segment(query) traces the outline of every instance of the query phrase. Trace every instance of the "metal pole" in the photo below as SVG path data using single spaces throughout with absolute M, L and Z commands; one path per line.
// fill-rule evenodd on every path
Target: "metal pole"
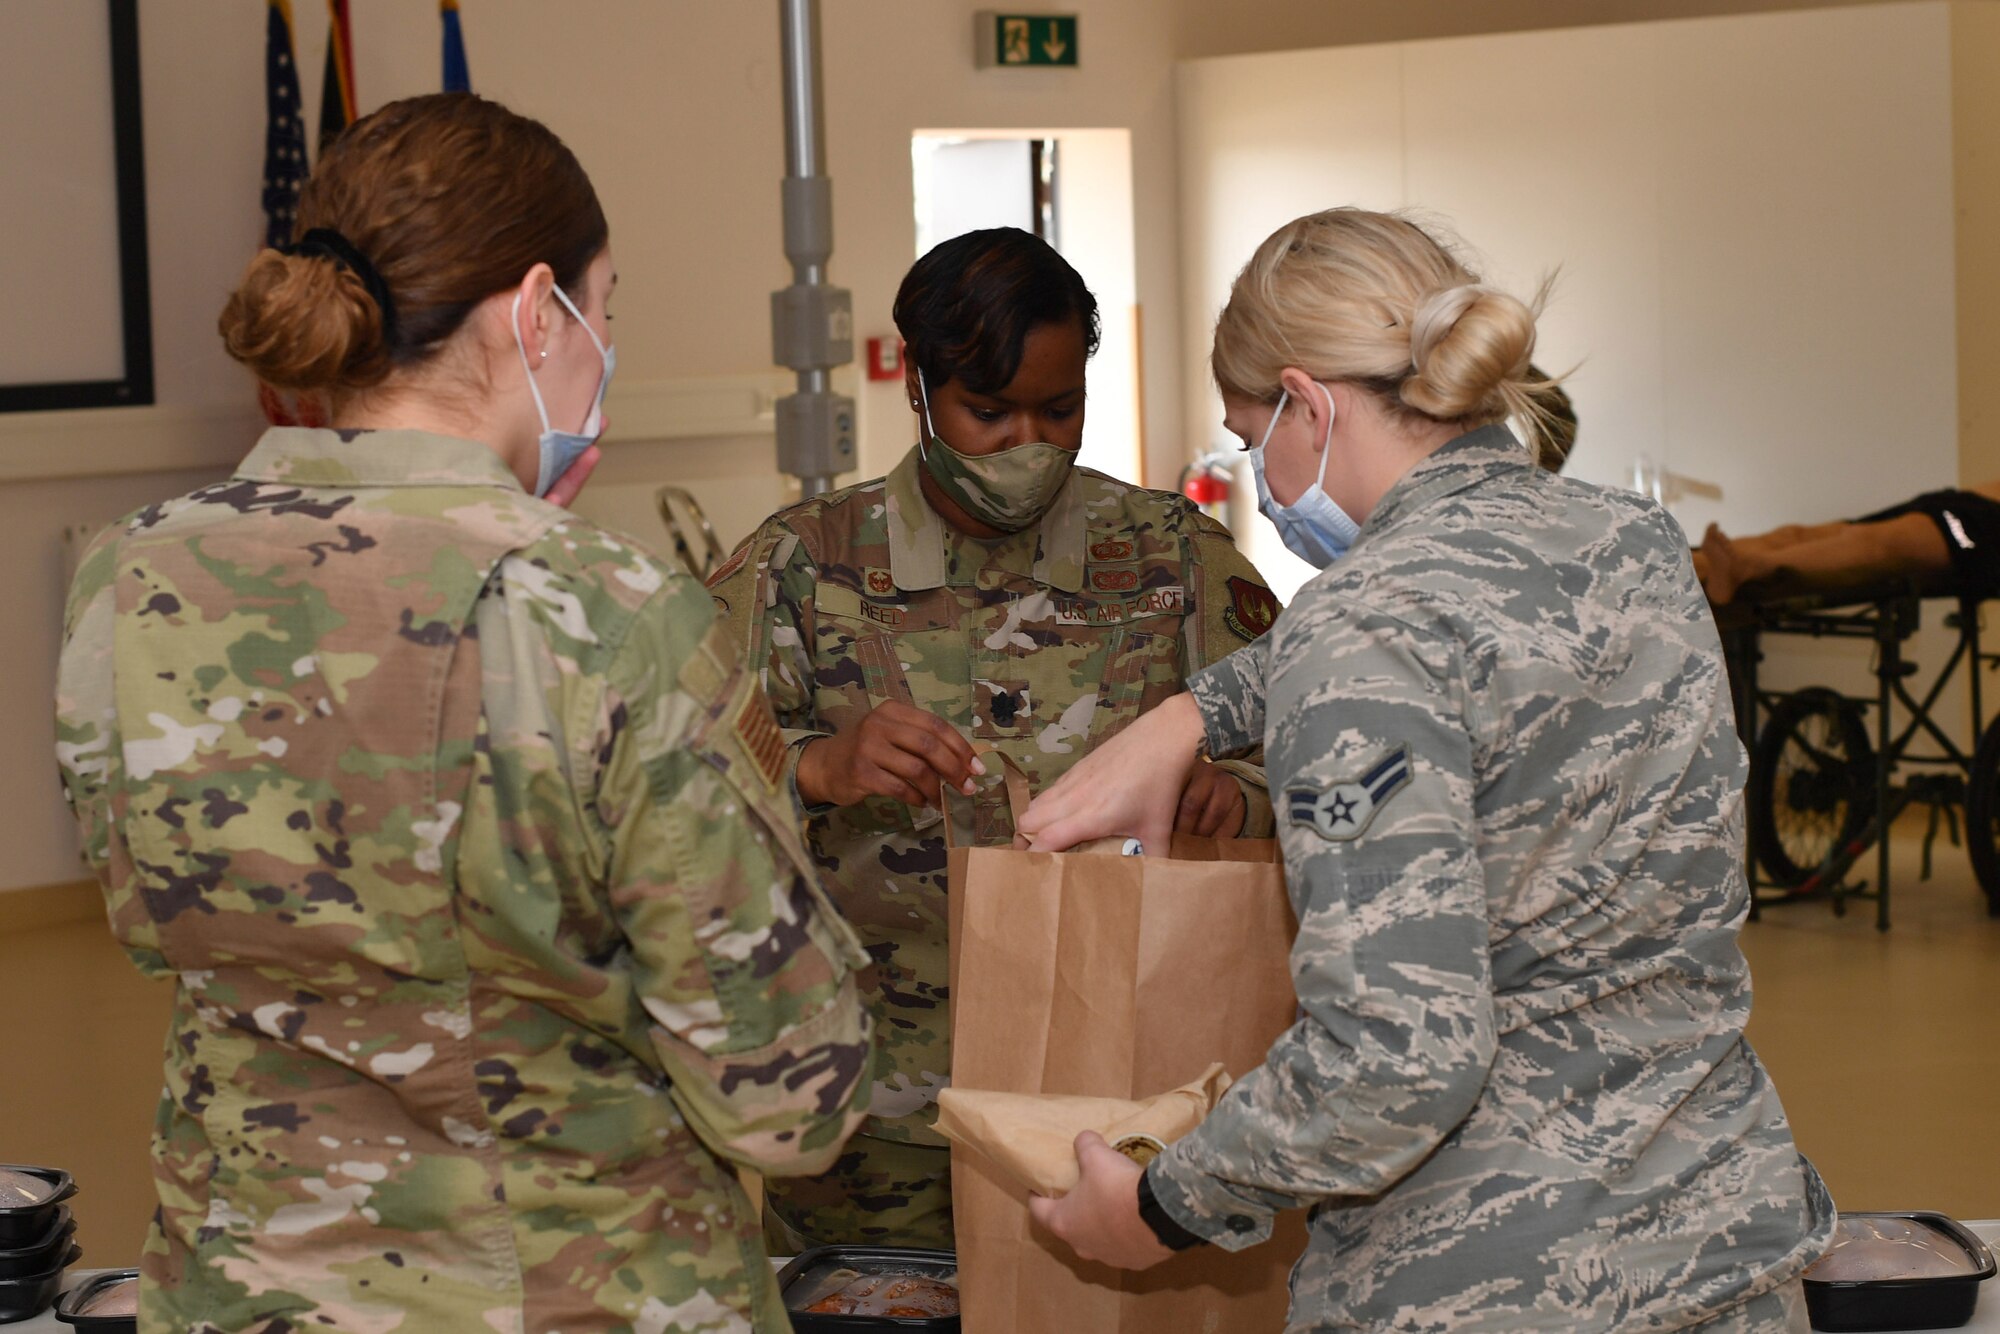
M 852 400 L 831 391 L 831 370 L 852 360 L 851 294 L 826 282 L 826 266 L 832 251 L 831 180 L 826 174 L 820 71 L 818 0 L 779 0 L 782 43 L 786 172 L 781 191 L 785 250 L 793 270 L 793 283 L 772 295 L 773 359 L 796 372 L 798 390 L 777 403 L 777 440 L 779 468 L 800 477 L 803 493 L 809 497 L 831 489 L 834 476 L 855 466 L 854 407 Z

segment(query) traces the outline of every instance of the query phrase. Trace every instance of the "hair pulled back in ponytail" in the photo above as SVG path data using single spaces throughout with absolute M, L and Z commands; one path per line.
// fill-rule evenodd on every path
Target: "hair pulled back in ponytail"
M 364 279 L 331 253 L 259 251 L 223 310 L 218 325 L 229 354 L 274 387 L 339 397 L 379 385 L 395 371 L 420 365 L 435 355 L 483 299 L 517 284 L 534 263 L 547 262 L 564 290 L 577 289 L 590 262 L 608 243 L 608 227 L 591 183 L 573 153 L 544 125 L 477 96 L 462 93 L 423 96 L 394 102 L 354 123 L 330 146 L 302 191 L 294 232 L 301 237 L 317 227 L 337 232 L 378 273 L 395 310 L 392 328 Z
M 1223 391 L 1262 402 L 1276 398 L 1281 370 L 1294 365 L 1319 380 L 1350 382 L 1376 394 L 1392 416 L 1477 426 L 1513 417 L 1534 427 L 1530 449 L 1540 454 L 1551 418 L 1544 399 L 1557 383 L 1530 370 L 1538 314 L 1548 283 L 1529 304 L 1486 284 L 1417 224 L 1396 215 L 1342 207 L 1298 218 L 1268 237 L 1238 276 L 1217 324 L 1211 365 Z

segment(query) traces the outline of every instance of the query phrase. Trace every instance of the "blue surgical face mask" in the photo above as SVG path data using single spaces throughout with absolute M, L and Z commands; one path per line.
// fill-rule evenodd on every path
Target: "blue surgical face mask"
M 1313 485 L 1289 506 L 1276 503 L 1265 477 L 1265 450 L 1290 393 L 1284 390 L 1258 445 L 1250 453 L 1261 513 L 1275 525 L 1286 548 L 1301 559 L 1322 570 L 1338 560 L 1351 546 L 1361 527 L 1323 489 L 1324 475 L 1330 453 L 1334 408 L 1329 389 L 1320 384 L 1328 406 L 1327 435 L 1322 447 L 1319 473 Z
M 603 431 L 602 403 L 615 369 L 615 347 L 606 348 L 570 299 L 558 285 L 551 290 L 578 321 L 600 354 L 604 370 L 582 433 L 557 431 L 551 428 L 548 414 L 520 335 L 519 317 L 520 293 L 515 294 L 512 319 L 517 345 L 542 425 L 539 441 L 539 470 L 534 496 L 545 496 L 552 484 L 596 441 Z

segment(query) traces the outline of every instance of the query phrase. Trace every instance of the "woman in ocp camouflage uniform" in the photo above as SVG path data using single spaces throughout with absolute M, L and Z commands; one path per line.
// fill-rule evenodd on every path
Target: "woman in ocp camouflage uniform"
M 788 1330 L 733 1160 L 769 1174 L 823 1169 L 856 1121 L 870 1035 L 851 970 L 866 956 L 820 893 L 779 773 L 776 723 L 698 583 L 551 502 L 581 485 L 612 364 L 608 227 L 581 164 L 545 127 L 466 94 L 396 102 L 357 122 L 329 149 L 299 200 L 297 244 L 257 255 L 220 320 L 230 353 L 270 384 L 325 400 L 333 428 L 268 430 L 230 480 L 142 510 L 96 540 L 72 588 L 60 676 L 57 751 L 115 934 L 141 969 L 176 985 L 153 1158 L 161 1204 L 142 1257 L 143 1330 Z
M 873 957 L 862 984 L 876 1010 L 878 1045 L 868 1121 L 829 1176 L 783 1182 L 769 1193 L 776 1245 L 813 1241 L 951 1245 L 948 1151 L 933 1128 L 936 1094 L 949 1081 L 945 818 L 963 844 L 1009 844 L 1013 823 L 998 782 L 976 790 L 972 738 L 1005 751 L 1039 788 L 1144 710 L 1184 689 L 1185 676 L 1262 634 L 1279 606 L 1223 528 L 1178 494 L 1150 491 L 1074 465 L 1085 422 L 1085 363 L 1097 345 L 1097 304 L 1079 275 L 1050 245 L 1016 228 L 971 232 L 932 249 L 904 277 L 893 311 L 908 348 L 907 394 L 919 442 L 887 476 L 804 502 L 771 517 L 710 580 L 740 646 L 761 671 L 789 744 L 786 762 L 810 816 L 809 838 L 835 900 L 856 926 Z M 1177 793 L 1182 827 L 1205 834 L 1268 833 L 1270 809 L 1254 765 L 1201 765 Z
M 1487 286 L 1407 219 L 1344 209 L 1297 219 L 1266 240 L 1238 278 L 1217 327 L 1213 363 L 1230 426 L 1254 448 L 1264 507 L 1292 550 L 1321 567 L 1266 639 L 1193 678 L 1189 697 L 1167 703 L 1073 770 L 1022 821 L 1038 849 L 1117 832 L 1154 840 L 1194 756 L 1264 743 L 1299 933 L 1292 960 L 1302 1017 L 1199 1127 L 1142 1171 L 1093 1136 L 1078 1141 L 1083 1184 L 1035 1213 L 1086 1257 L 1140 1269 L 1192 1244 L 1241 1248 L 1264 1240 L 1279 1209 L 1311 1207 L 1310 1244 L 1294 1275 L 1290 1330 L 1804 1330 L 1801 1272 L 1829 1239 L 1833 1211 L 1817 1174 L 1797 1152 L 1770 1079 L 1743 1038 L 1751 987 L 1736 937 L 1746 906 L 1740 819 L 1744 770 L 1718 641 L 1681 532 L 1656 503 L 1541 472 L 1502 422 L 1539 417 L 1530 308 Z

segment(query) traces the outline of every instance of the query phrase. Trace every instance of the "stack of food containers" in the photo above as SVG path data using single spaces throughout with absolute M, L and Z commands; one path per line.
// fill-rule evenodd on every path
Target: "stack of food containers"
M 82 1254 L 74 1243 L 75 1221 L 65 1201 L 77 1190 L 69 1173 L 57 1169 L 0 1164 L 0 1323 L 24 1320 L 52 1306 L 60 1290 L 65 1269 Z

